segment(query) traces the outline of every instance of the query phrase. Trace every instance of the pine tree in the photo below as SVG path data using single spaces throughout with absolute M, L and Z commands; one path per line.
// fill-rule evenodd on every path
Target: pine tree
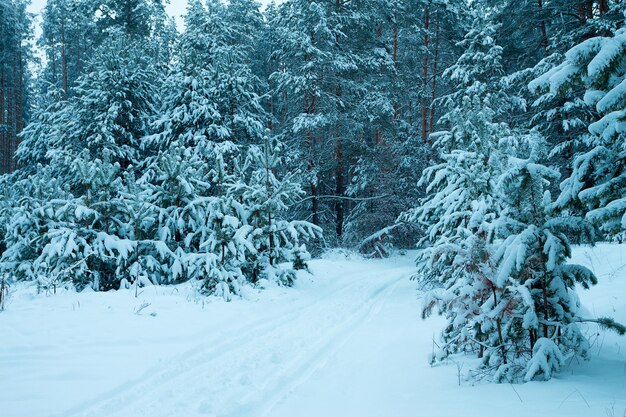
M 74 95 L 67 102 L 58 101 L 47 108 L 52 112 L 26 133 L 20 156 L 27 161 L 47 164 L 37 168 L 33 176 L 20 179 L 22 186 L 27 187 L 31 181 L 36 188 L 20 201 L 7 229 L 9 238 L 6 251 L 3 255 L 3 265 L 21 270 L 24 279 L 37 280 L 46 287 L 60 285 L 65 282 L 80 288 L 91 285 L 95 290 L 117 288 L 121 279 L 127 278 L 126 267 L 138 243 L 127 239 L 129 218 L 119 203 L 119 197 L 126 186 L 123 171 L 132 170 L 142 158 L 139 141 L 148 131 L 149 119 L 153 116 L 152 69 L 139 55 L 133 45 L 127 45 L 124 40 L 117 40 L 102 46 L 87 72 L 78 80 Z M 31 241 L 24 241 L 18 235 L 31 236 Z M 51 192 L 40 192 L 47 187 Z
M 151 66 L 139 51 L 140 44 L 130 44 L 124 39 L 119 39 L 103 46 L 97 54 L 97 58 L 92 61 L 89 71 L 79 81 L 76 88 L 76 95 L 60 111 L 59 122 L 69 121 L 50 145 L 49 156 L 57 166 L 58 175 L 68 175 L 68 182 L 72 181 L 71 169 L 74 159 L 86 149 L 92 159 L 104 159 L 105 155 L 124 169 L 136 164 L 141 158 L 140 139 L 149 132 L 149 123 L 155 112 L 153 100 L 155 96 L 153 82 L 156 77 Z
M 165 113 L 156 129 L 160 132 L 159 143 L 164 144 L 177 140 L 188 147 L 193 139 L 185 136 L 187 127 L 195 137 L 194 141 L 203 140 L 213 142 L 229 141 L 241 144 L 258 143 L 261 139 L 267 118 L 258 93 L 259 79 L 252 73 L 249 63 L 248 50 L 235 43 L 238 39 L 236 28 L 230 27 L 226 19 L 226 10 L 220 2 L 211 2 L 206 10 L 198 0 L 190 3 L 186 17 L 187 29 L 181 38 L 178 47 L 180 65 L 176 66 L 168 79 L 167 88 L 170 96 L 166 98 Z
M 300 185 L 295 179 L 296 173 L 287 173 L 280 179 L 278 175 L 282 168 L 282 144 L 275 138 L 271 139 L 266 135 L 263 146 L 254 146 L 249 149 L 247 160 L 241 170 L 238 181 L 232 185 L 230 191 L 235 199 L 239 199 L 248 213 L 247 222 L 251 227 L 252 242 L 255 249 L 254 256 L 247 259 L 243 267 L 252 282 L 264 279 L 291 286 L 295 280 L 295 270 L 305 269 L 309 255 L 304 244 L 307 240 L 321 237 L 321 229 L 313 224 L 302 221 L 287 221 L 285 215 L 290 206 L 296 203 L 302 192 Z M 285 262 L 291 262 L 294 269 L 283 269 L 278 265 Z
M 63 134 L 63 130 L 69 123 L 71 119 L 70 113 L 64 110 L 69 103 L 63 99 L 65 94 L 63 90 L 50 87 L 45 93 L 38 96 L 38 102 L 34 107 L 32 117 L 29 124 L 25 128 L 21 135 L 22 142 L 16 151 L 16 159 L 23 168 L 26 173 L 34 173 L 38 169 L 38 165 L 46 165 L 50 162 L 48 152 L 52 143 L 56 141 L 59 136 Z M 23 172 L 18 175 L 25 175 Z
M 449 129 L 433 134 L 434 145 L 442 161 L 426 169 L 419 184 L 426 186 L 427 195 L 416 209 L 401 218 L 427 226 L 426 236 L 420 244 L 431 246 L 435 252 L 440 248 L 457 242 L 482 229 L 483 216 L 493 219 L 498 212 L 498 205 L 495 199 L 494 182 L 502 168 L 500 161 L 502 156 L 497 152 L 499 140 L 512 134 L 511 129 L 499 119 L 506 110 L 514 108 L 518 100 L 503 93 L 499 83 L 502 74 L 501 59 L 502 50 L 495 42 L 493 35 L 495 27 L 479 21 L 461 43 L 465 50 L 455 65 L 446 70 L 446 76 L 457 85 L 457 90 L 442 99 L 447 112 L 442 116 L 440 124 Z M 454 258 L 454 254 L 433 253 L 427 248 L 421 255 L 419 263 L 424 268 L 420 273 L 424 282 L 445 280 L 445 272 Z M 438 261 L 444 264 L 437 266 Z
M 568 51 L 563 62 L 532 82 L 529 86 L 535 91 L 541 91 L 549 95 L 566 95 L 570 97 L 581 88 L 585 91 L 583 96 L 572 99 L 581 99 L 597 113 L 597 120 L 588 125 L 589 134 L 584 138 L 584 152 L 576 156 L 572 165 L 572 173 L 561 185 L 561 194 L 557 202 L 558 206 L 576 213 L 586 213 L 586 218 L 595 223 L 606 236 L 617 236 L 623 231 L 625 210 L 622 166 L 624 165 L 622 146 L 624 140 L 623 125 L 626 112 L 624 105 L 625 100 L 623 65 L 626 34 L 622 28 L 609 37 L 595 37 L 582 42 Z
M 62 89 L 65 98 L 72 94 L 72 90 L 78 77 L 84 72 L 88 60 L 96 46 L 96 29 L 92 18 L 94 9 L 92 3 L 82 0 L 51 0 L 46 3 L 42 15 L 42 34 L 38 42 L 45 53 L 47 64 L 44 69 L 43 78 L 53 89 Z M 45 84 L 44 89 L 49 88 Z
M 99 44 L 110 35 L 114 37 L 121 35 L 135 40 L 140 39 L 146 39 L 152 36 L 156 25 L 164 17 L 165 13 L 163 2 L 160 0 L 98 0 L 91 5 L 95 17 L 96 30 L 100 38 Z
M 571 253 L 569 236 L 576 236 L 579 241 L 591 241 L 593 232 L 589 224 L 580 217 L 561 215 L 552 201 L 548 190 L 551 182 L 559 179 L 559 173 L 541 164 L 541 158 L 546 158 L 541 146 L 546 146 L 539 137 L 532 135 L 514 145 L 518 150 L 518 157 L 510 157 L 508 169 L 500 179 L 499 188 L 505 208 L 498 222 L 498 234 L 504 239 L 493 258 L 497 261 L 496 290 L 489 315 L 497 315 L 501 323 L 497 332 L 501 336 L 497 346 L 493 343 L 486 353 L 483 366 L 496 370 L 494 378 L 499 381 L 514 381 L 522 378 L 526 381 L 538 378 L 549 379 L 560 369 L 566 359 L 575 355 L 585 356 L 589 345 L 578 326 L 581 322 L 594 320 L 623 334 L 624 328 L 610 319 L 588 320 L 581 316 L 580 305 L 575 292 L 576 284 L 588 289 L 598 281 L 590 270 L 582 266 L 568 263 Z
M 19 136 L 29 118 L 30 96 L 30 64 L 33 60 L 31 45 L 32 16 L 26 11 L 28 2 L 24 0 L 10 0 L 0 3 L 0 174 L 11 173 L 17 169 L 14 153 L 20 141 Z
M 535 33 L 527 39 L 539 47 L 534 48 L 521 42 L 527 52 L 522 51 L 512 54 L 521 43 L 516 40 L 507 42 L 504 53 L 508 57 L 520 57 L 520 63 L 515 64 L 516 69 L 522 68 L 509 76 L 509 89 L 517 89 L 522 96 L 532 104 L 524 114 L 519 114 L 515 119 L 516 126 L 525 127 L 531 126 L 536 129 L 549 141 L 549 164 L 559 170 L 566 178 L 571 172 L 571 162 L 577 154 L 585 151 L 588 133 L 587 126 L 595 120 L 594 108 L 583 100 L 584 88 L 580 85 L 572 87 L 570 91 L 546 91 L 542 88 L 542 95 L 537 99 L 537 86 L 534 82 L 532 94 L 527 87 L 529 82 L 552 69 L 563 61 L 565 53 L 572 47 L 590 37 L 601 35 L 608 36 L 622 22 L 622 18 L 616 19 L 616 15 L 621 15 L 620 6 L 611 1 L 582 1 L 576 2 L 557 0 L 558 1 L 528 3 L 512 2 L 499 12 L 503 25 L 502 30 L 508 35 L 513 30 Z M 514 28 L 517 24 L 520 15 L 531 16 L 535 25 Z M 520 14 L 511 10 L 520 8 Z
M 502 48 L 495 43 L 494 34 L 496 27 L 487 20 L 478 19 L 461 44 L 465 51 L 454 65 L 443 74 L 456 84 L 456 90 L 442 99 L 447 111 L 439 123 L 449 129 L 432 134 L 440 162 L 424 170 L 420 185 L 426 186 L 426 195 L 417 208 L 405 214 L 401 219 L 422 224 L 426 229 L 426 236 L 420 241 L 423 248 L 417 260 L 418 270 L 416 277 L 426 286 L 435 287 L 424 298 L 422 316 L 427 317 L 436 307 L 439 313 L 446 316 L 448 323 L 441 336 L 442 345 L 431 361 L 443 360 L 450 354 L 476 350 L 481 358 L 485 353 L 485 347 L 499 323 L 499 319 L 483 314 L 484 306 L 496 292 L 494 251 L 493 247 L 494 223 L 503 208 L 497 196 L 496 183 L 504 168 L 502 162 L 505 150 L 500 149 L 500 140 L 515 134 L 506 123 L 500 121 L 505 110 L 514 108 L 518 100 L 503 93 L 500 82 L 502 71 L 501 58 Z
M 225 149 L 217 146 L 208 154 L 193 153 L 192 149 L 178 146 L 161 153 L 156 161 L 151 164 L 146 175 L 151 196 L 147 199 L 158 209 L 155 235 L 151 238 L 163 268 L 164 282 L 179 282 L 191 279 L 201 282 L 204 291 L 230 299 L 233 295 L 239 295 L 246 280 L 239 265 L 255 251 L 250 242 L 245 211 L 240 203 L 226 193 L 227 182 L 233 180 L 224 161 L 224 156 L 236 158 L 232 148 Z

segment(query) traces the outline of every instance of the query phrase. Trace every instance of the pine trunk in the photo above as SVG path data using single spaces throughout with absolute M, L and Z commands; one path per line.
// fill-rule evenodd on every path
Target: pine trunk
M 316 165 L 315 162 L 315 136 L 313 132 L 307 129 L 306 138 L 309 149 L 309 158 L 308 167 L 310 178 L 310 189 L 312 201 L 311 209 L 312 211 L 311 215 L 312 223 L 319 226 L 320 225 L 319 212 L 319 205 L 317 181 L 317 174 L 315 174 Z M 306 113 L 312 115 L 315 113 L 316 101 L 315 95 L 313 93 L 305 99 Z
M 66 51 L 65 26 L 64 22 L 61 26 L 62 46 L 62 63 L 63 89 L 65 97 L 67 100 L 69 87 L 68 80 L 67 56 Z
M 428 142 L 428 105 L 426 97 L 426 91 L 428 83 L 429 65 L 429 46 L 430 40 L 429 36 L 430 22 L 430 13 L 429 6 L 426 6 L 424 10 L 424 44 L 423 69 L 422 73 L 423 81 L 423 87 L 421 105 L 421 126 L 422 130 L 421 135 L 424 142 Z
M 7 101 L 6 133 L 5 140 L 3 144 L 3 160 L 2 173 L 9 173 L 10 151 L 10 144 L 13 139 L 14 131 L 14 122 L 15 114 L 14 116 L 15 104 L 15 65 L 13 62 L 13 66 L 10 70 L 9 86 L 8 90 Z
M 7 95 L 6 93 L 5 68 L 4 64 L 0 62 L 0 152 L 2 153 L 0 161 L 4 160 L 5 151 L 4 147 L 8 136 L 6 131 L 6 127 L 7 122 L 5 118 L 6 106 L 6 99 Z M 4 173 L 4 167 L 0 165 L 0 174 Z
M 337 133 L 336 137 L 335 152 L 335 158 L 336 166 L 335 170 L 336 184 L 336 196 L 340 197 L 335 204 L 336 220 L 336 229 L 337 237 L 341 239 L 343 233 L 344 219 L 345 215 L 344 208 L 344 202 L 342 198 L 345 190 L 343 168 L 343 149 L 341 139 Z
M 24 63 L 21 49 L 20 47 L 18 58 L 18 87 L 16 107 L 16 129 L 13 147 L 11 153 L 11 163 L 10 172 L 17 170 L 17 162 L 14 155 L 20 142 L 19 136 L 24 128 L 24 78 Z
M 433 64 L 431 100 L 430 107 L 430 123 L 429 128 L 430 132 L 434 131 L 436 116 L 436 109 L 435 102 L 437 97 L 438 65 L 439 53 L 440 31 L 440 23 L 438 17 L 436 20 L 436 34 L 434 48 Z
M 578 18 L 581 25 L 585 23 L 586 21 L 585 5 L 584 2 L 580 1 L 577 6 L 578 12 Z
M 58 88 L 57 81 L 57 69 L 56 56 L 55 39 L 53 34 L 51 37 L 51 50 L 50 54 L 51 54 L 52 76 L 52 80 L 56 88 L 57 86 Z
M 501 355 L 503 363 L 503 364 L 507 364 L 506 348 L 504 344 L 504 342 L 502 330 L 501 319 L 497 317 L 496 322 L 498 335 L 498 339 L 500 347 Z M 496 288 L 492 286 L 492 290 L 494 299 L 494 306 L 497 306 L 497 295 Z
M 543 16 L 543 0 L 537 0 L 538 7 L 540 16 L 540 29 L 542 41 L 542 44 L 544 51 L 546 58 L 549 54 L 549 42 L 547 34 L 546 25 L 545 20 Z

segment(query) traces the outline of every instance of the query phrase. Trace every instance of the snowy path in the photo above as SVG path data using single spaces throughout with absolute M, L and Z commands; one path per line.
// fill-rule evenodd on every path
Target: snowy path
M 150 371 L 134 384 L 127 384 L 105 395 L 105 400 L 85 409 L 80 407 L 61 414 L 69 416 L 171 416 L 173 408 L 182 416 L 200 415 L 239 416 L 255 412 L 259 406 L 264 407 L 268 397 L 277 391 L 288 390 L 321 365 L 325 358 L 341 344 L 349 331 L 362 324 L 369 316 L 378 311 L 389 297 L 400 280 L 406 280 L 409 271 L 404 267 L 397 270 L 364 273 L 361 277 L 333 291 L 324 298 L 305 305 L 296 304 L 293 309 L 253 323 L 238 330 L 236 335 L 216 340 L 206 340 L 190 351 Z
M 407 280 L 413 269 L 412 256 L 380 261 L 329 259 L 313 262 L 314 279 L 302 277 L 295 289 L 272 288 L 231 303 L 216 301 L 205 304 L 187 301 L 185 291 L 145 290 L 138 300 L 128 291 L 104 294 L 63 294 L 47 297 L 31 297 L 21 292 L 15 294 L 8 310 L 0 315 L 0 354 L 0 417 L 307 417 L 440 416 L 469 417 L 550 415 L 561 416 L 621 416 L 626 409 L 626 342 L 609 334 L 600 334 L 593 349 L 591 363 L 570 363 L 562 376 L 548 383 L 535 382 L 514 387 L 507 385 L 458 383 L 456 365 L 429 367 L 426 358 L 432 347 L 432 337 L 443 322 L 439 319 L 422 321 L 418 318 L 419 304 L 414 282 Z M 624 321 L 626 302 L 615 294 L 618 277 L 613 276 L 610 288 L 600 286 L 583 299 L 592 310 L 607 308 Z M 138 315 L 133 313 L 144 300 L 151 304 Z M 458 364 L 469 369 L 469 359 Z

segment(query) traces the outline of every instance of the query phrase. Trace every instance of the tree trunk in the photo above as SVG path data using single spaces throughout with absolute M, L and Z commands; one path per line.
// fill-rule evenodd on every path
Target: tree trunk
M 544 51 L 544 55 L 547 57 L 549 54 L 549 42 L 546 29 L 546 25 L 545 20 L 543 14 L 543 0 L 537 0 L 538 7 L 540 16 L 540 29 L 542 40 L 542 44 Z
M 317 180 L 318 175 L 314 172 L 316 167 L 315 160 L 315 136 L 312 131 L 308 130 L 306 134 L 309 150 L 309 158 L 308 167 L 310 178 L 310 186 L 312 201 L 311 212 L 312 223 L 319 226 L 320 225 L 319 212 L 319 201 L 317 197 L 318 193 Z M 316 102 L 316 98 L 314 94 L 312 94 L 305 99 L 306 113 L 310 115 L 315 114 Z
M 24 127 L 24 99 L 23 95 L 24 91 L 24 62 L 21 48 L 20 46 L 18 60 L 18 87 L 16 107 L 16 126 L 15 139 L 13 144 L 13 148 L 11 152 L 11 163 L 10 172 L 17 170 L 17 162 L 14 156 L 14 154 L 18 146 L 21 141 L 19 137 Z
M 538 239 L 539 259 L 541 266 L 540 271 L 542 275 L 540 279 L 541 281 L 541 286 L 543 306 L 544 311 L 543 312 L 544 323 L 543 328 L 543 336 L 547 338 L 549 334 L 549 328 L 548 323 L 550 318 L 549 315 L 549 307 L 547 287 L 547 271 L 545 267 L 546 261 L 544 258 L 544 251 L 545 245 L 543 240 L 540 238 Z
M 3 162 L 2 173 L 9 173 L 10 149 L 10 144 L 13 139 L 15 122 L 14 123 L 15 114 L 14 116 L 15 104 L 15 62 L 9 73 L 9 85 L 12 86 L 8 88 L 7 103 L 7 114 L 5 126 L 6 126 L 6 134 L 3 146 Z
M 269 263 L 272 267 L 274 264 L 274 235 L 272 231 L 271 233 L 272 221 L 272 215 L 271 211 L 268 211 L 268 224 L 270 232 L 269 239 Z
M 62 46 L 62 58 L 63 86 L 64 96 L 67 100 L 69 87 L 68 80 L 67 56 L 66 51 L 65 27 L 65 25 L 63 22 L 61 26 Z
M 594 10 L 593 12 L 594 6 L 594 0 L 587 0 L 586 5 L 587 15 L 588 19 L 592 19 L 594 16 Z
M 271 206 L 268 206 L 268 210 L 267 215 L 268 219 L 269 241 L 269 264 L 273 266 L 274 262 L 274 234 L 272 230 L 272 217 Z M 271 175 L 269 164 L 266 164 L 266 194 L 268 199 L 270 199 L 273 193 L 272 186 L 270 180 L 270 173 Z M 269 143 L 268 148 L 267 152 L 269 152 Z
M 77 38 L 77 50 L 76 77 L 79 77 L 81 72 L 82 58 L 82 52 L 80 40 L 80 36 L 78 37 Z
M 342 199 L 344 192 L 344 184 L 343 147 L 341 135 L 341 129 L 338 124 L 334 129 L 335 143 L 335 194 L 338 198 L 335 203 L 335 225 L 337 237 L 341 240 L 343 234 L 344 218 L 344 200 Z M 339 83 L 335 90 L 335 98 L 336 102 L 340 102 L 343 94 L 342 87 Z M 340 16 L 342 4 L 341 0 L 336 0 L 336 13 Z M 378 24 L 377 31 L 377 37 L 382 36 L 383 30 L 382 22 Z M 335 41 L 336 47 L 339 47 L 340 39 L 337 35 Z M 341 74 L 337 74 L 337 80 L 341 80 Z
M 4 147 L 8 136 L 6 132 L 7 125 L 6 127 L 7 122 L 5 118 L 6 106 L 6 99 L 7 95 L 6 93 L 5 68 L 4 63 L 0 62 L 0 151 L 3 155 L 0 155 L 0 174 L 4 173 L 4 171 L 2 163 L 4 160 L 5 151 Z
M 579 22 L 581 25 L 585 23 L 586 21 L 585 5 L 583 1 L 580 1 L 577 6 Z
M 424 142 L 428 141 L 428 107 L 426 96 L 426 90 L 428 83 L 429 55 L 429 45 L 430 41 L 429 37 L 430 19 L 430 14 L 429 5 L 424 8 L 424 45 L 423 68 L 422 74 L 423 80 L 423 87 L 421 105 L 421 126 L 422 130 L 421 135 Z
M 55 87 L 58 87 L 57 82 L 57 71 L 56 56 L 55 39 L 53 34 L 51 37 L 51 53 L 52 73 L 52 77 L 53 83 Z
M 269 94 L 269 100 L 268 107 L 269 119 L 267 124 L 270 131 L 274 131 L 274 125 L 273 121 L 275 116 L 274 99 L 274 96 L 272 84 L 271 80 L 268 80 L 268 85 L 270 93 Z M 267 73 L 270 73 L 270 70 L 268 68 Z
M 430 132 L 434 131 L 436 116 L 436 110 L 435 101 L 437 97 L 437 93 L 438 69 L 439 47 L 440 35 L 440 23 L 438 17 L 436 20 L 436 35 L 435 39 L 433 63 L 432 85 L 430 113 Z
M 507 364 L 506 349 L 504 343 L 502 331 L 501 320 L 500 318 L 497 318 L 496 321 L 498 336 L 503 364 Z M 492 290 L 494 299 L 494 306 L 497 306 L 497 297 L 496 288 L 492 286 Z
M 393 30 L 393 38 L 392 53 L 392 57 L 394 65 L 394 67 L 397 67 L 397 62 L 398 42 L 398 27 L 397 22 L 394 21 Z
M 317 188 L 317 182 L 314 178 L 310 183 L 310 187 L 312 198 L 312 208 L 311 206 L 312 214 L 312 223 L 318 226 L 320 225 L 319 210 L 319 201 L 317 197 L 318 193 Z M 309 168 L 312 168 L 311 164 Z
M 338 134 L 336 134 L 335 155 L 336 169 L 335 167 L 336 187 L 336 196 L 342 197 L 344 193 L 344 186 L 343 159 L 343 151 L 341 139 Z M 338 238 L 341 238 L 343 234 L 344 216 L 344 200 L 340 198 L 335 202 L 336 222 L 336 231 Z

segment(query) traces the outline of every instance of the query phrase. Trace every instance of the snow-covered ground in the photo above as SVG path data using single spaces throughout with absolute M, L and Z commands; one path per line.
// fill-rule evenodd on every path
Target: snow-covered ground
M 413 255 L 376 261 L 334 256 L 312 262 L 313 276 L 302 275 L 295 289 L 269 288 L 263 291 L 250 290 L 245 299 L 227 302 L 198 298 L 190 287 L 144 288 L 137 298 L 133 290 L 97 294 L 60 292 L 55 295 L 34 295 L 34 288 L 13 287 L 7 310 L 0 314 L 0 415 L 6 417 L 84 416 L 103 417 L 168 417 L 233 416 L 304 417 L 436 416 L 440 417 L 623 416 L 626 412 L 626 339 L 590 326 L 586 329 L 593 345 L 590 362 L 571 361 L 556 380 L 518 385 L 458 382 L 458 368 L 463 375 L 470 366 L 470 357 L 445 366 L 430 367 L 426 359 L 432 348 L 432 338 L 443 322 L 438 318 L 422 321 L 419 317 L 419 295 L 409 277 L 413 270 Z M 575 259 L 594 268 L 601 281 L 597 287 L 580 295 L 591 316 L 611 315 L 626 323 L 626 246 L 604 246 L 575 249 Z

